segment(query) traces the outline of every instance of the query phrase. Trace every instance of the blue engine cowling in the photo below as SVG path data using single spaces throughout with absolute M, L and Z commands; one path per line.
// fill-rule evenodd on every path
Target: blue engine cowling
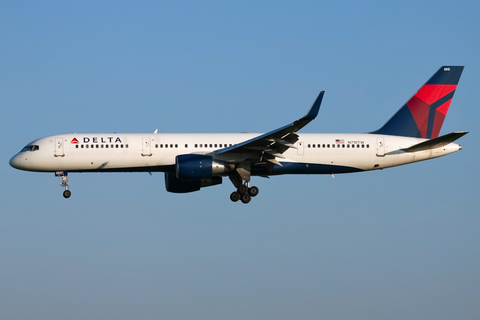
M 178 193 L 185 193 L 197 191 L 204 187 L 221 184 L 222 182 L 222 177 L 217 177 L 215 176 L 208 179 L 188 180 L 181 180 L 177 178 L 175 173 L 165 173 L 165 184 L 167 192 Z
M 207 156 L 202 155 L 190 154 L 186 154 L 177 156 L 175 165 L 176 171 L 176 178 L 183 180 L 196 180 L 210 178 L 212 177 L 212 158 Z
M 235 165 L 230 163 L 214 160 L 209 156 L 193 154 L 186 154 L 182 155 L 178 155 L 175 162 L 176 178 L 182 180 L 193 181 L 191 180 L 209 179 L 215 176 L 221 176 L 235 169 Z

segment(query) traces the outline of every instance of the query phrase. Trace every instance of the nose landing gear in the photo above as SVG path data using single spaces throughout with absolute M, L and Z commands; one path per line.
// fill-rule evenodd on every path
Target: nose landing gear
M 68 183 L 68 172 L 62 171 L 57 171 L 59 172 L 55 172 L 55 176 L 58 176 L 62 178 L 62 182 L 61 182 L 60 186 L 65 188 L 65 190 L 63 193 L 63 197 L 65 198 L 69 198 L 71 195 L 71 191 L 67 189 L 69 188 Z

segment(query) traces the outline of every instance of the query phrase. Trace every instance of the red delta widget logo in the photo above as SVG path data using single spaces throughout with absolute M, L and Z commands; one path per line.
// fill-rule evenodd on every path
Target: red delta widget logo
M 115 137 L 91 137 L 93 138 L 88 137 L 84 137 L 83 139 L 83 143 L 91 143 L 89 142 L 96 143 L 122 143 L 121 139 L 119 137 L 113 138 Z M 71 144 L 79 144 L 79 140 L 75 137 L 71 140 Z

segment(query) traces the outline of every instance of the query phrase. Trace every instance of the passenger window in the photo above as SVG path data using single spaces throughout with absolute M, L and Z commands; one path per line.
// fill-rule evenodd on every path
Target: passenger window
M 170 144 L 170 148 L 173 148 L 173 144 Z
M 111 148 L 114 148 L 114 145 L 112 143 Z
M 327 145 L 323 144 L 322 147 L 325 148 L 326 146 Z
M 158 144 L 155 144 L 155 148 L 158 148 Z
M 364 148 L 365 147 L 362 143 L 362 148 Z
M 231 147 L 232 145 L 233 144 L 228 145 Z
M 188 148 L 188 144 L 185 144 L 185 148 Z
M 102 143 L 101 148 L 104 148 L 104 145 Z
M 99 145 L 97 143 L 96 148 L 99 148 Z
M 127 145 L 126 143 L 125 148 L 128 148 L 128 144 Z
M 82 143 L 81 148 L 84 148 L 84 145 Z
M 332 144 L 332 148 L 335 148 L 335 144 Z
M 198 144 L 195 144 L 195 148 L 199 147 L 198 146 Z
M 123 148 L 125 146 L 122 144 L 121 143 L 120 148 Z
M 214 147 L 217 148 L 217 144 L 215 144 Z
M 79 146 L 77 145 L 74 147 L 79 148 Z
M 347 144 L 347 148 L 350 148 L 350 146 L 351 145 Z
M 330 148 L 330 144 L 327 144 L 327 148 Z
M 178 148 L 178 144 L 175 144 L 175 148 Z
M 105 148 L 108 148 L 109 146 L 110 145 L 105 145 Z
M 345 144 L 342 144 L 342 148 L 345 148 Z
M 312 147 L 315 148 L 315 144 L 312 144 Z
M 367 144 L 367 148 L 369 148 L 369 144 Z
M 210 144 L 210 148 L 212 148 L 212 144 Z
M 88 147 L 89 149 L 89 145 L 85 145 L 87 149 Z
M 360 148 L 360 145 L 357 145 L 357 148 Z

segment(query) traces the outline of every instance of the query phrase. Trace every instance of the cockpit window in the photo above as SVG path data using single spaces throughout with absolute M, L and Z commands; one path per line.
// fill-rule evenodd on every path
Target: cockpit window
M 39 150 L 39 146 L 37 145 L 27 145 L 29 146 L 25 146 L 21 151 L 21 152 L 30 151 L 35 151 Z

